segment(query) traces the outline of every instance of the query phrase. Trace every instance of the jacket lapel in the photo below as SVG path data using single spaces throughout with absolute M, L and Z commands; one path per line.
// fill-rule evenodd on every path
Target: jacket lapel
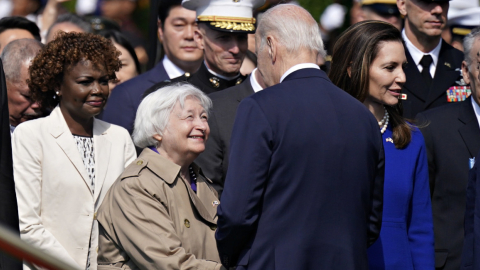
M 455 60 L 452 58 L 452 54 L 448 51 L 446 45 L 442 39 L 442 45 L 439 57 L 433 82 L 432 83 L 432 87 L 429 92 L 423 107 L 425 110 L 432 103 L 446 92 L 450 86 L 454 85 L 456 79 L 458 79 L 460 75 L 460 72 L 455 70 L 453 64 Z
M 104 183 L 108 169 L 111 149 L 111 143 L 106 136 L 107 132 L 107 127 L 102 123 L 96 119 L 94 121 L 94 126 L 93 130 L 94 136 L 95 165 L 95 182 L 94 199 L 95 203 L 98 198 Z
M 459 116 L 459 120 L 465 125 L 459 128 L 459 132 L 469 152 L 471 157 L 475 157 L 478 153 L 478 149 L 480 149 L 480 127 L 471 103 L 471 97 L 463 102 L 464 107 Z
M 80 155 L 77 148 L 76 143 L 62 115 L 59 107 L 57 106 L 50 115 L 50 132 L 52 136 L 56 139 L 56 142 L 74 166 L 84 181 L 91 193 L 88 175 Z
M 427 98 L 429 92 L 428 87 L 420 73 L 415 63 L 408 50 L 405 50 L 407 61 L 407 66 L 404 71 L 407 79 L 403 87 L 408 90 L 408 94 L 416 96 L 419 99 L 424 102 Z M 423 89 L 423 91 L 417 91 L 413 89 Z

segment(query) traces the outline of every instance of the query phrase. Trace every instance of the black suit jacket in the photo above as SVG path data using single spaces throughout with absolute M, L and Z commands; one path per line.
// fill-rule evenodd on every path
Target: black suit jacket
M 442 105 L 447 104 L 447 100 L 446 91 L 452 86 L 459 85 L 455 82 L 461 80 L 460 71 L 461 65 L 463 58 L 463 53 L 448 44 L 442 40 L 442 44 L 434 78 L 430 89 L 429 90 L 423 78 L 415 64 L 408 50 L 405 51 L 408 63 L 404 71 L 406 76 L 406 83 L 404 84 L 402 92 L 407 94 L 407 100 L 402 101 L 403 109 L 403 116 L 407 118 L 412 119 L 420 112 Z
M 432 207 L 435 236 L 435 263 L 437 269 L 456 270 L 460 269 L 462 248 L 464 236 L 464 218 L 469 165 L 469 158 L 473 158 L 480 151 L 480 128 L 471 103 L 470 97 L 466 101 L 447 105 L 418 114 L 418 123 L 425 139 L 429 166 L 430 188 L 432 199 Z
M 336 270 L 355 269 L 359 270 L 368 269 L 367 246 L 375 241 L 378 236 L 381 223 L 384 173 L 383 145 L 377 122 L 363 104 L 332 84 L 324 72 L 313 68 L 305 68 L 289 74 L 282 83 L 272 86 L 246 98 L 239 104 L 232 133 L 231 143 L 230 162 L 221 202 L 218 208 L 218 227 L 216 233 L 217 245 L 222 263 L 227 266 L 237 265 L 237 270 L 248 269 L 323 269 Z
M 18 212 L 15 189 L 13 174 L 11 140 L 10 134 L 9 117 L 6 85 L 1 60 L 0 61 L 0 89 L 1 87 L 0 104 L 1 113 L 0 122 L 1 131 L 0 148 L 0 196 L 1 200 L 0 209 L 0 224 L 7 227 L 19 235 L 19 231 Z M 0 269 L 10 270 L 18 270 L 22 269 L 22 263 L 10 257 L 4 253 L 0 251 Z
M 198 156 L 195 162 L 202 168 L 205 175 L 213 181 L 213 185 L 220 195 L 223 190 L 224 183 L 228 167 L 230 143 L 230 139 L 237 110 L 240 101 L 254 93 L 249 76 L 244 82 L 238 85 L 219 92 L 213 93 L 209 95 L 213 103 L 213 107 L 209 115 L 208 121 L 210 128 L 210 136 L 206 143 L 206 148 L 204 152 Z

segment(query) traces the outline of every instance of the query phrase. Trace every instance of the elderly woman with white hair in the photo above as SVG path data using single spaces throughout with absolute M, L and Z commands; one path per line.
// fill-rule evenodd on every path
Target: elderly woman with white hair
M 100 225 L 98 269 L 226 269 L 220 264 L 214 235 L 216 228 L 217 217 L 216 212 L 219 201 L 209 179 L 204 176 L 201 170 L 193 161 L 204 149 L 210 130 L 207 122 L 208 112 L 211 107 L 211 100 L 202 92 L 190 84 L 175 84 L 160 89 L 145 97 L 138 109 L 134 127 L 133 138 L 137 147 L 145 148 L 141 154 L 122 174 L 108 192 L 98 212 L 98 221 Z

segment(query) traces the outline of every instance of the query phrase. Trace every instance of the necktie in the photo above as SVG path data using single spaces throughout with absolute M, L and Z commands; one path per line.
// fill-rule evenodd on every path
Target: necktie
M 430 66 L 433 61 L 432 57 L 429 55 L 424 55 L 420 62 L 421 66 L 422 64 L 423 69 L 421 73 L 422 76 L 428 87 L 430 88 L 432 81 L 432 77 L 430 73 Z

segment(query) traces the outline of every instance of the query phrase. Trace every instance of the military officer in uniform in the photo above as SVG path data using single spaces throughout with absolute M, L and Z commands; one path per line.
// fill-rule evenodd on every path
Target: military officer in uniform
M 255 32 L 256 19 L 253 16 L 253 10 L 263 4 L 266 0 L 248 0 L 238 1 L 234 0 L 230 1 L 220 0 L 183 0 L 182 6 L 188 9 L 196 11 L 198 28 L 195 32 L 195 40 L 200 48 L 204 50 L 204 61 L 197 72 L 191 74 L 186 72 L 184 75 L 173 80 L 168 80 L 154 85 L 144 93 L 144 96 L 172 82 L 186 81 L 197 87 L 205 93 L 210 94 L 242 83 L 246 77 L 240 73 L 240 68 L 242 64 L 248 48 L 248 34 Z
M 402 35 L 405 42 L 407 62 L 408 62 L 404 70 L 406 77 L 406 82 L 403 87 L 402 94 L 403 116 L 407 118 L 413 118 L 420 112 L 448 103 L 447 92 L 450 88 L 456 86 L 461 78 L 461 65 L 463 57 L 462 53 L 448 44 L 442 39 L 441 34 L 447 23 L 447 14 L 449 6 L 449 0 L 397 0 L 397 6 L 400 12 L 405 18 L 405 25 Z

